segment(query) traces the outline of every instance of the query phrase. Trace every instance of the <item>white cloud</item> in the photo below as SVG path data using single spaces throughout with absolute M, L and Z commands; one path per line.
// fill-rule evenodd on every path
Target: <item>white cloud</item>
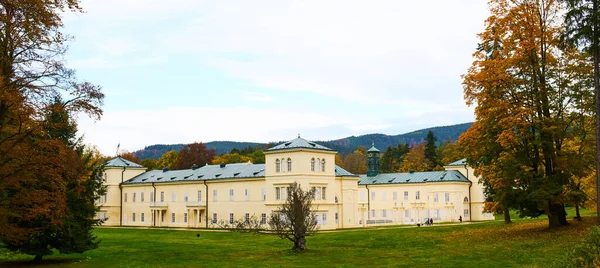
M 265 102 L 272 102 L 276 100 L 275 96 L 271 96 L 261 92 L 256 92 L 244 91 L 234 90 L 233 92 L 240 94 L 242 99 L 247 100 L 245 101 Z

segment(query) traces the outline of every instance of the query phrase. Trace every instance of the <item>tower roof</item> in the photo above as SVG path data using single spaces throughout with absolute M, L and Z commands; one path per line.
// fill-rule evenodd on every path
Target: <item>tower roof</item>
M 371 148 L 366 151 L 368 152 L 380 152 L 380 150 L 379 150 L 374 146 L 374 142 L 373 141 L 372 146 Z
M 105 167 L 125 167 L 140 168 L 144 168 L 144 166 L 138 164 L 128 160 L 120 157 L 117 157 L 110 160 L 105 163 Z
M 304 148 L 317 150 L 328 151 L 336 151 L 332 149 L 324 146 L 304 139 L 299 136 L 298 137 L 298 138 L 292 140 L 278 145 L 271 148 L 266 151 L 277 151 L 282 150 L 297 149 Z

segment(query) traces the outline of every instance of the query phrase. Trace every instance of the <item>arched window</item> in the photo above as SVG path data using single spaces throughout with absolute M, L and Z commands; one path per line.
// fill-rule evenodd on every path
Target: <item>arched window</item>
M 280 172 L 280 160 L 278 159 L 276 159 L 276 171 L 277 173 Z
M 281 172 L 285 172 L 286 171 L 286 167 L 285 163 L 286 165 L 285 159 L 281 159 L 281 166 L 282 164 Z
M 317 158 L 317 170 L 319 170 L 320 172 L 321 168 L 321 163 L 319 158 Z
M 469 201 L 468 197 L 465 197 L 464 200 L 465 204 L 467 202 L 469 202 Z
M 288 158 L 287 161 L 287 171 L 290 172 L 292 171 L 292 162 L 290 158 Z
M 315 160 L 313 157 L 311 160 L 311 171 L 314 172 L 315 170 Z
M 325 172 L 325 159 L 320 160 L 322 161 L 321 164 L 321 171 L 324 172 Z

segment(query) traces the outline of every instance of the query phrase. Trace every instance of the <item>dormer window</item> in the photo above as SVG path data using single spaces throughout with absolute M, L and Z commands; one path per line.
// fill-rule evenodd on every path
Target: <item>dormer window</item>
M 315 170 L 315 160 L 313 157 L 311 160 L 311 171 L 314 172 Z
M 287 171 L 290 172 L 292 171 L 292 162 L 290 158 L 288 158 L 287 161 Z
M 325 172 L 325 159 L 320 160 L 322 161 L 321 164 L 321 172 Z
M 279 173 L 280 171 L 280 160 L 278 159 L 276 159 L 276 172 Z

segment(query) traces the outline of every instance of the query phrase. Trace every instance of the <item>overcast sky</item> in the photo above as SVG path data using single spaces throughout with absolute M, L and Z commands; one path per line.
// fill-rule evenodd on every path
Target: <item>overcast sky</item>
M 77 70 L 79 78 L 100 85 L 106 95 L 103 118 L 99 121 L 79 117 L 79 127 L 87 143 L 97 145 L 104 154 L 113 155 L 119 142 L 122 149 L 133 151 L 148 145 L 228 140 L 261 142 L 289 140 L 300 134 L 308 140 L 330 140 L 348 136 L 375 133 L 394 135 L 428 127 L 474 121 L 473 108 L 465 105 L 460 75 L 466 72 L 472 61 L 471 55 L 477 46 L 476 34 L 482 31 L 488 14 L 486 0 L 373 1 L 310 1 L 148 0 L 83 0 L 82 5 L 86 13 L 65 15 L 65 32 L 74 36 L 67 57 L 68 66 Z

